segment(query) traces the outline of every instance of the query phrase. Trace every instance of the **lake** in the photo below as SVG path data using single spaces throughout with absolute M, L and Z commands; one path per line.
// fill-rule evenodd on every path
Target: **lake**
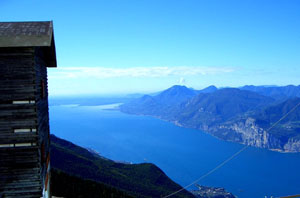
M 217 139 L 201 131 L 179 127 L 167 122 L 148 116 L 138 116 L 125 114 L 118 111 L 104 109 L 111 106 L 82 106 L 69 104 L 71 105 L 66 105 L 50 106 L 50 129 L 52 134 L 70 141 L 78 145 L 96 150 L 103 156 L 113 160 L 134 163 L 150 162 L 155 164 L 160 168 L 173 180 L 183 186 L 187 185 L 203 175 L 243 147 L 242 145 Z M 199 184 L 208 186 L 223 187 L 228 191 L 242 198 L 252 198 L 268 196 L 281 196 L 300 193 L 300 153 L 281 153 L 250 147 L 220 169 L 199 182 Z

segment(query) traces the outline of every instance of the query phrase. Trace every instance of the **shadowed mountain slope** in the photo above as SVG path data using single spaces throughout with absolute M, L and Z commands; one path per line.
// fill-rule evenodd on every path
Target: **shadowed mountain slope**
M 221 89 L 212 93 L 208 93 L 204 94 L 201 93 L 186 102 L 181 104 L 178 112 L 175 118 L 181 122 L 186 122 L 190 125 L 208 125 L 213 124 L 217 122 L 222 122 L 245 113 L 249 111 L 252 111 L 269 104 L 273 102 L 273 98 L 266 97 L 253 92 L 247 91 L 242 91 L 238 89 L 232 88 L 224 88 L 226 89 Z
M 300 97 L 300 85 L 298 86 L 291 85 L 279 87 L 275 86 L 259 86 L 247 85 L 240 88 L 242 90 L 246 90 L 255 92 L 265 96 L 269 96 L 274 98 L 278 100 L 284 100 L 289 98 Z
M 178 184 L 175 183 L 166 176 L 163 171 L 156 166 L 150 163 L 134 164 L 128 164 L 118 163 L 104 158 L 72 143 L 56 137 L 52 135 L 51 138 L 51 164 L 52 168 L 72 176 L 98 183 L 103 185 L 108 186 L 112 189 L 116 189 L 117 193 L 128 196 L 139 197 L 160 197 L 171 193 L 181 188 Z M 193 197 L 193 195 L 187 191 L 183 191 L 175 196 L 173 197 Z
M 181 126 L 203 130 L 221 139 L 259 147 L 288 152 L 300 152 L 300 125 L 299 121 L 300 107 L 297 109 L 270 131 L 266 130 L 273 124 L 285 115 L 298 104 L 300 99 L 291 97 L 298 94 L 297 90 L 299 86 L 273 87 L 261 87 L 247 86 L 241 89 L 235 88 L 227 88 L 219 89 L 209 93 L 200 93 L 192 97 L 187 97 L 179 103 L 163 105 L 167 100 L 165 96 L 163 104 L 158 98 L 144 96 L 143 98 L 123 104 L 120 108 L 122 112 L 140 115 L 151 115 L 174 123 Z M 170 101 L 174 100 L 173 95 L 168 95 Z M 253 91 L 243 90 L 248 89 Z M 263 92 L 263 94 L 258 93 Z

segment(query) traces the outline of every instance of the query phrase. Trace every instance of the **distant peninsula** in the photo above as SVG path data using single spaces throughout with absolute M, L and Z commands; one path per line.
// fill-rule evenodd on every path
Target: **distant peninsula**
M 145 95 L 139 98 L 134 99 L 124 104 L 119 107 L 120 111 L 131 114 L 142 115 L 150 115 L 173 123 L 179 126 L 201 130 L 206 132 L 220 139 L 281 152 L 300 152 L 300 108 L 299 106 L 290 113 L 288 113 L 300 103 L 300 86 L 288 85 L 290 86 L 256 86 L 250 85 L 237 88 L 218 88 L 213 85 L 201 90 L 197 90 L 183 86 L 176 85 L 155 95 Z M 285 115 L 287 116 L 273 127 L 276 122 Z
M 191 193 L 197 198 L 237 198 L 231 193 L 227 192 L 224 188 L 218 187 L 209 187 L 203 186 L 196 184 L 196 185 L 198 188 L 198 190 L 192 190 Z

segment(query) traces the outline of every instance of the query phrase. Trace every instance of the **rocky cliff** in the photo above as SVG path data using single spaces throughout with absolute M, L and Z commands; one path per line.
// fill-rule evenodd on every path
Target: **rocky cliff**
M 185 93 L 187 88 L 182 89 L 176 88 L 176 95 L 180 95 L 181 101 L 168 104 L 168 97 L 174 101 L 174 94 L 168 94 L 170 90 L 161 93 L 162 97 L 159 95 L 154 97 L 146 96 L 121 106 L 120 110 L 126 113 L 141 115 L 150 115 L 173 123 L 179 126 L 198 129 L 206 132 L 221 139 L 266 149 L 284 152 L 300 152 L 300 98 L 289 98 L 284 101 L 279 101 L 273 98 L 256 93 L 251 91 L 229 88 L 217 90 L 209 93 L 202 93 L 192 96 L 195 92 L 191 92 L 187 97 L 183 97 Z M 282 118 L 285 117 L 275 127 L 271 127 L 275 123 Z M 185 90 L 185 92 L 179 93 L 183 90 Z M 289 113 L 293 108 L 293 112 Z
M 300 148 L 298 151 L 294 150 L 286 149 L 284 148 L 286 143 L 283 140 L 276 137 L 269 133 L 268 131 L 257 125 L 254 118 L 248 118 L 244 120 L 236 123 L 229 123 L 216 126 L 209 128 L 208 132 L 222 139 L 256 147 L 269 149 L 274 150 L 292 152 L 296 152 L 300 151 Z
M 256 119 L 250 117 L 246 119 L 238 122 L 223 123 L 216 125 L 211 126 L 205 125 L 198 125 L 198 127 L 194 127 L 190 125 L 186 125 L 186 124 L 179 121 L 171 121 L 178 126 L 189 128 L 193 128 L 201 130 L 210 134 L 220 139 L 228 141 L 236 142 L 238 143 L 256 147 L 263 148 L 275 151 L 284 152 L 300 152 L 300 139 L 291 137 L 292 138 L 282 138 L 274 136 L 273 134 L 268 132 L 268 130 L 261 127 L 256 123 Z

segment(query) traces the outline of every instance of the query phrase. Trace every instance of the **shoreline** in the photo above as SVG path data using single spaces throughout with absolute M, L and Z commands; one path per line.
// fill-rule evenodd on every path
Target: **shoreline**
M 235 143 L 242 145 L 248 145 L 238 142 L 227 140 L 222 139 L 206 131 L 194 128 L 188 127 L 185 126 L 181 124 L 177 121 L 173 121 L 164 119 L 158 116 L 149 115 L 143 114 L 134 114 L 128 113 L 121 111 L 119 108 L 115 109 L 123 113 L 131 115 L 143 116 L 147 116 L 155 118 L 166 122 L 174 124 L 176 126 L 189 129 L 193 129 L 207 134 L 219 140 L 224 141 Z M 261 149 L 264 149 L 269 151 L 276 152 L 284 154 L 291 154 L 300 153 L 300 151 L 292 151 L 284 150 L 276 148 L 272 149 L 260 147 L 256 147 L 256 146 L 249 145 L 249 146 Z

